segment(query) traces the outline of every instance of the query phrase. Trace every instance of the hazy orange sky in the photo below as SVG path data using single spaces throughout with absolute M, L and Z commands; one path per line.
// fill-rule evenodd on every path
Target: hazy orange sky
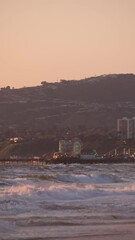
M 117 73 L 135 73 L 135 0 L 0 0 L 0 87 L 9 85 L 12 87 L 18 87 L 40 85 L 41 81 L 53 82 L 62 79 L 79 79 L 91 76 L 104 74 Z

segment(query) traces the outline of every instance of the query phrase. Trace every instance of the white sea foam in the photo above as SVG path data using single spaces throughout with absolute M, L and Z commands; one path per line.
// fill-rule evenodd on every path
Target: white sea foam
M 123 184 L 112 184 L 96 184 L 76 183 L 54 183 L 41 185 L 34 183 L 36 184 L 28 184 L 24 185 L 24 184 L 7 187 L 3 189 L 0 190 L 0 197 L 5 197 L 3 196 L 9 197 L 14 195 L 19 196 L 32 197 L 37 198 L 41 198 L 47 200 L 71 200 L 82 199 L 105 196 L 110 195 L 121 194 L 125 193 L 130 194 L 130 193 L 135 194 L 135 185 L 133 184 L 128 184 L 124 187 Z
M 32 193 L 35 187 L 31 185 L 19 185 L 17 186 L 12 186 L 5 189 L 0 192 L 0 196 L 5 195 L 23 195 L 27 194 L 28 195 L 29 193 L 29 196 L 31 192 Z
M 124 186 L 120 184 L 120 185 L 110 187 L 112 186 L 109 187 L 111 188 L 105 187 L 107 188 L 103 190 L 107 192 L 109 193 L 109 192 L 124 193 L 134 193 L 135 195 L 135 185 L 133 184 L 128 184 L 125 186 Z
M 14 195 L 19 196 L 24 196 L 25 198 L 30 197 L 37 199 L 37 198 L 40 199 L 40 198 L 46 200 L 69 200 L 82 199 L 90 197 L 97 195 L 97 191 L 94 185 L 90 184 L 80 184 L 72 183 L 70 184 L 52 184 L 48 186 L 37 186 L 36 184 L 30 185 L 24 185 L 12 186 L 0 191 L 0 197 L 14 197 Z
M 48 188 L 45 193 L 47 198 L 49 197 L 49 199 L 64 200 L 68 200 L 85 199 L 87 196 L 87 198 L 91 196 L 91 197 L 95 195 L 96 194 L 95 187 L 95 186 L 91 184 L 83 185 L 79 185 L 75 183 L 73 183 L 68 185 L 64 184 L 58 185 L 53 185 Z

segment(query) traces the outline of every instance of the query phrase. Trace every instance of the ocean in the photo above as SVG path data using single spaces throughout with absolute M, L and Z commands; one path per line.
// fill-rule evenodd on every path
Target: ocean
M 20 165 L 0 165 L 0 240 L 56 240 L 79 239 L 83 240 L 94 239 L 92 240 L 101 239 L 107 240 L 116 239 L 129 240 L 134 239 L 135 229 L 135 164 L 91 164 L 93 165 L 73 164 L 68 165 L 60 164 L 54 165 L 38 164 L 32 165 L 28 164 Z

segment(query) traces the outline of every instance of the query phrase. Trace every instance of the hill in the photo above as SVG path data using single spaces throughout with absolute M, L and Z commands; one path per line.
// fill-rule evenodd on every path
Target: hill
M 78 80 L 63 80 L 54 83 L 42 82 L 40 86 L 32 87 L 28 87 L 17 89 L 12 89 L 8 86 L 0 90 L 0 139 L 1 143 L 0 150 L 0 158 L 7 157 L 15 155 L 20 156 L 41 155 L 45 153 L 50 153 L 58 150 L 58 141 L 68 133 L 70 137 L 79 137 L 82 141 L 85 149 L 96 148 L 99 153 L 103 153 L 109 151 L 117 144 L 116 131 L 116 120 L 124 116 L 131 117 L 135 116 L 135 96 L 134 92 L 135 86 L 135 74 L 114 74 L 112 75 L 106 75 Z M 24 140 L 19 144 L 12 145 L 7 139 L 15 136 L 20 136 Z M 7 142 L 3 142 L 5 138 Z
M 33 87 L 29 87 L 17 89 L 10 89 L 10 87 L 2 88 L 0 92 L 0 128 L 1 132 L 14 130 L 15 131 L 37 131 L 49 129 L 56 129 L 69 127 L 75 129 L 76 127 L 103 128 L 107 128 L 114 129 L 116 126 L 116 119 L 120 117 L 127 116 L 131 117 L 135 115 L 135 96 L 134 92 L 135 86 L 135 74 L 114 74 L 112 75 L 106 75 L 95 77 L 78 80 L 62 80 L 59 82 L 54 83 L 42 82 L 41 86 Z

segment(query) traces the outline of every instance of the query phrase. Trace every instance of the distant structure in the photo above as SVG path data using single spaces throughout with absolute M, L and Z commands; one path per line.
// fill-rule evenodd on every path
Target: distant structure
M 80 155 L 82 146 L 82 144 L 80 140 L 81 139 L 75 138 L 71 140 L 68 139 L 62 140 L 59 141 L 59 153 L 69 155 L 67 156 L 72 156 L 76 157 L 76 156 Z
M 135 138 L 135 117 L 131 118 L 123 117 L 122 119 L 118 119 L 117 122 L 117 131 L 119 135 L 122 139 L 130 139 Z
M 60 157 L 79 157 L 81 153 L 82 147 L 82 143 L 80 139 L 78 138 L 72 138 L 74 139 L 69 140 L 71 139 L 64 139 L 59 141 L 59 152 L 55 152 L 53 156 L 54 159 L 56 159 Z
M 96 150 L 92 150 L 90 151 L 86 151 L 88 152 L 83 151 L 80 156 L 80 159 L 85 160 L 94 159 L 98 159 L 99 158 L 97 153 Z
M 71 145 L 73 145 L 72 140 L 68 140 L 67 139 L 63 140 L 60 140 L 59 143 L 59 153 L 64 154 L 72 155 L 70 154 L 72 154 L 72 150 L 73 146 Z
M 78 157 L 81 153 L 82 147 L 82 143 L 79 138 L 74 138 L 72 141 L 73 145 L 72 146 L 72 156 L 74 157 Z

